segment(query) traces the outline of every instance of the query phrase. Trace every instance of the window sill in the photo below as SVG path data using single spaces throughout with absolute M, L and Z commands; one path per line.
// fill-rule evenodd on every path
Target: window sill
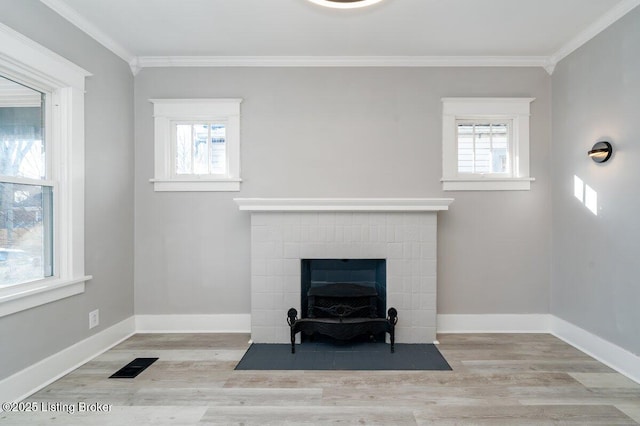
M 73 279 L 45 279 L 0 289 L 0 317 L 5 316 L 68 297 L 78 294 L 83 293 L 85 289 L 85 282 L 93 278 L 90 276 L 85 276 Z
M 240 191 L 240 187 L 241 179 L 194 179 L 190 180 L 184 179 L 149 179 L 154 185 L 154 191 L 159 192 L 178 192 L 183 191 L 187 192 L 208 191 L 225 191 L 229 192 L 234 191 Z
M 512 190 L 530 190 L 530 185 L 534 178 L 478 178 L 474 179 L 456 178 L 442 178 L 443 188 L 444 191 L 489 191 Z

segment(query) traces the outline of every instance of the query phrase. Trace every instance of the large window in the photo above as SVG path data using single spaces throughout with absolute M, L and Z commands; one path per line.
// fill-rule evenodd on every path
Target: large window
M 47 180 L 48 175 L 46 141 L 46 115 L 47 95 L 0 76 L 0 286 L 14 285 L 45 278 L 53 275 L 52 245 L 53 239 L 53 184 Z
M 89 277 L 84 275 L 84 80 L 89 73 L 0 23 L 0 316 L 6 315 L 80 293 Z
M 155 138 L 155 176 L 152 180 L 155 191 L 240 191 L 240 107 L 241 99 L 153 99 L 154 104 Z
M 533 179 L 529 175 L 529 103 L 534 100 L 530 98 L 443 98 L 443 190 L 528 190 Z

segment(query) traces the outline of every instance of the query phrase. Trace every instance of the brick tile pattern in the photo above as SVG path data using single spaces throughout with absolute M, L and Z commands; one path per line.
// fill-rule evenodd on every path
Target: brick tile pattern
M 289 328 L 286 322 L 286 311 L 294 306 L 300 313 L 301 259 L 368 258 L 387 259 L 387 306 L 396 308 L 399 313 L 399 320 L 396 330 L 396 342 L 401 343 L 420 343 L 431 342 L 436 339 L 437 212 L 368 212 L 254 212 L 251 217 L 251 250 L 252 340 L 257 343 L 289 343 Z

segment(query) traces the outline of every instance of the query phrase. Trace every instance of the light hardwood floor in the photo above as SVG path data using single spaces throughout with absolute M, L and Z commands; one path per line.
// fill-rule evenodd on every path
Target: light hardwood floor
M 543 334 L 475 334 L 439 335 L 439 348 L 454 371 L 233 371 L 247 348 L 248 335 L 228 334 L 138 334 L 98 357 L 28 398 L 42 407 L 61 408 L 59 412 L 15 413 L 0 413 L 0 425 L 66 425 L 107 424 L 112 425 L 297 424 L 472 425 L 627 425 L 640 423 L 640 385 L 628 379 L 551 335 Z M 135 379 L 107 379 L 110 375 L 136 357 L 159 357 L 158 361 Z M 64 412 L 65 407 L 78 408 L 78 402 L 111 404 L 110 412 Z

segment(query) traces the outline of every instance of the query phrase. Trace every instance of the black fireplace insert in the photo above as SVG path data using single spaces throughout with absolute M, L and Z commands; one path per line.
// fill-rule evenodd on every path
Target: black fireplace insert
M 325 259 L 303 259 L 302 264 L 302 317 L 298 319 L 298 311 L 293 308 L 289 309 L 287 319 L 291 333 L 291 351 L 295 354 L 295 337 L 300 331 L 304 337 L 318 334 L 341 340 L 348 340 L 361 336 L 368 336 L 373 339 L 388 332 L 390 339 L 390 351 L 394 352 L 395 333 L 394 328 L 397 321 L 397 310 L 390 307 L 385 318 L 386 295 L 385 261 L 381 259 L 363 259 L 347 260 Z

